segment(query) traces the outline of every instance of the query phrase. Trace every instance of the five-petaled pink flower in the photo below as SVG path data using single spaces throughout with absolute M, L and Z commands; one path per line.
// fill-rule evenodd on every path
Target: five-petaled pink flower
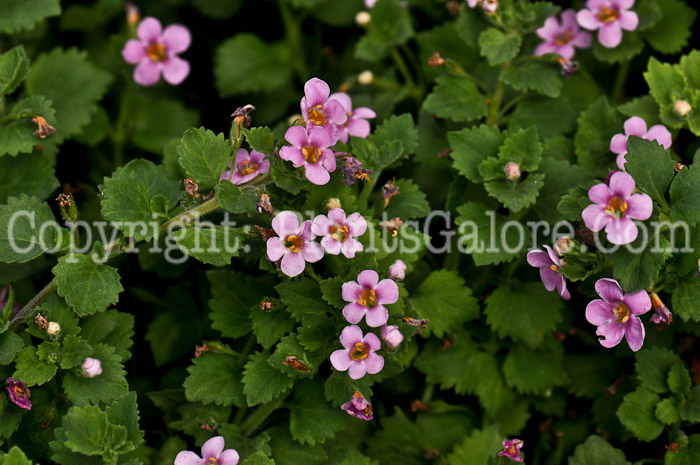
M 345 123 L 336 126 L 339 140 L 344 143 L 348 142 L 350 136 L 362 138 L 366 138 L 370 133 L 371 129 L 367 119 L 376 118 L 376 113 L 369 108 L 365 107 L 356 108 L 353 112 L 351 97 L 347 94 L 341 92 L 330 95 L 329 101 L 334 100 L 340 102 L 346 113 L 348 118 Z
M 188 61 L 182 59 L 177 55 L 187 50 L 191 42 L 191 35 L 188 29 L 181 25 L 173 24 L 163 30 L 160 22 L 155 17 L 147 17 L 140 22 L 137 29 L 138 40 L 132 39 L 127 42 L 122 50 L 122 57 L 129 63 L 138 65 L 134 71 L 134 79 L 136 83 L 145 86 L 151 86 L 158 82 L 161 72 L 166 82 L 173 85 L 178 85 L 189 75 L 190 67 Z
M 19 379 L 16 381 L 12 378 L 7 378 L 6 381 L 7 389 L 11 401 L 18 406 L 27 410 L 31 410 L 32 404 L 30 400 L 31 394 L 24 381 L 25 380 Z
M 570 300 L 570 294 L 567 288 L 566 280 L 564 276 L 561 272 L 561 262 L 558 256 L 550 246 L 544 245 L 546 251 L 538 250 L 533 250 L 527 253 L 527 261 L 531 266 L 539 268 L 541 279 L 548 291 L 552 291 L 556 288 L 560 296 L 566 300 Z
M 222 173 L 220 180 L 229 180 L 234 184 L 238 185 L 246 183 L 250 181 L 259 175 L 268 172 L 271 163 L 266 159 L 264 154 L 253 150 L 249 154 L 247 150 L 243 149 L 239 149 L 236 154 L 235 161 L 235 168 L 231 176 L 231 169 L 232 163 L 229 163 L 227 170 Z
M 308 127 L 323 128 L 329 135 L 333 141 L 329 145 L 334 145 L 337 140 L 338 135 L 337 126 L 342 125 L 347 122 L 348 118 L 347 112 L 341 103 L 337 100 L 329 99 L 330 93 L 330 89 L 327 83 L 320 79 L 314 77 L 306 82 L 304 86 L 305 96 L 301 100 L 300 104 L 303 119 Z
M 587 206 L 581 213 L 586 226 L 594 232 L 600 231 L 604 228 L 609 241 L 614 244 L 621 245 L 633 242 L 638 236 L 638 226 L 631 220 L 646 220 L 651 216 L 653 209 L 652 199 L 646 194 L 632 194 L 636 186 L 634 179 L 627 172 L 615 172 L 610 177 L 608 186 L 602 182 L 591 187 L 588 193 L 589 199 L 595 204 Z
M 368 333 L 364 336 L 360 327 L 356 325 L 352 325 L 344 328 L 340 336 L 340 341 L 344 348 L 334 351 L 331 355 L 330 359 L 334 368 L 339 371 L 348 371 L 350 378 L 355 380 L 363 377 L 366 373 L 373 374 L 379 373 L 383 369 L 384 363 L 384 358 L 374 352 L 381 349 L 381 343 L 378 337 L 372 333 Z
M 572 59 L 575 53 L 575 48 L 586 48 L 590 47 L 591 41 L 591 35 L 587 32 L 581 31 L 576 20 L 576 14 L 574 10 L 569 9 L 561 12 L 561 25 L 556 17 L 551 17 L 546 20 L 543 27 L 537 29 L 536 34 L 545 41 L 537 46 L 534 52 L 535 57 L 550 53 L 557 54 L 568 60 Z
M 523 441 L 518 439 L 514 439 L 510 440 L 504 439 L 502 443 L 504 450 L 498 453 L 498 456 L 509 458 L 511 461 L 518 462 L 523 462 L 523 459 L 521 455 L 521 449 L 524 443 Z
M 598 41 L 605 47 L 610 48 L 614 48 L 618 46 L 622 39 L 622 30 L 632 31 L 637 28 L 639 20 L 637 14 L 632 11 L 628 11 L 634 4 L 636 0 L 588 0 L 586 4 L 587 8 L 579 11 L 576 18 L 580 26 L 586 29 L 593 30 L 598 30 Z
M 321 214 L 314 218 L 311 230 L 316 236 L 322 237 L 321 244 L 329 255 L 338 255 L 342 252 L 346 258 L 354 258 L 356 252 L 360 252 L 364 249 L 362 243 L 354 238 L 363 235 L 366 231 L 367 227 L 367 223 L 363 216 L 357 212 L 353 213 L 347 217 L 342 208 L 335 208 L 330 210 L 327 217 Z
M 336 135 L 330 135 L 327 131 L 320 128 L 311 127 L 307 129 L 300 126 L 292 126 L 285 132 L 285 138 L 292 146 L 285 146 L 280 149 L 280 157 L 285 160 L 292 161 L 294 168 L 304 167 L 306 178 L 311 182 L 318 185 L 327 184 L 330 179 L 330 173 L 336 170 L 336 160 L 334 152 L 328 148 L 336 143 Z
M 645 290 L 630 294 L 625 294 L 617 281 L 613 279 L 604 278 L 597 281 L 595 285 L 595 290 L 602 299 L 598 299 L 589 303 L 586 309 L 586 319 L 592 324 L 598 326 L 596 333 L 602 346 L 608 348 L 616 346 L 625 336 L 632 351 L 637 351 L 643 346 L 645 331 L 642 321 L 637 317 L 651 310 L 652 304 L 648 294 Z
M 384 325 L 388 320 L 388 311 L 384 305 L 398 302 L 399 292 L 398 286 L 392 279 L 384 279 L 379 281 L 378 273 L 373 270 L 365 270 L 358 274 L 357 282 L 351 281 L 344 283 L 342 287 L 342 299 L 349 303 L 343 308 L 343 315 L 349 323 L 358 324 L 364 316 L 368 327 L 378 327 Z
M 625 134 L 619 133 L 612 137 L 610 144 L 610 150 L 618 155 L 616 161 L 617 165 L 621 170 L 625 170 L 627 147 L 627 141 L 630 136 L 636 136 L 650 141 L 654 140 L 667 149 L 672 145 L 672 138 L 671 134 L 665 126 L 661 124 L 654 125 L 647 132 L 647 124 L 642 118 L 634 116 L 625 121 L 624 126 Z
M 373 412 L 371 403 L 358 391 L 356 391 L 350 401 L 341 405 L 341 409 L 351 415 L 366 421 L 369 421 L 373 419 Z
M 324 256 L 323 248 L 317 243 L 312 241 L 317 237 L 311 231 L 311 221 L 307 220 L 300 225 L 298 217 L 292 211 L 282 211 L 276 215 L 272 222 L 272 228 L 279 237 L 272 237 L 267 240 L 267 258 L 274 262 L 281 259 L 281 271 L 289 277 L 297 276 L 303 272 L 307 262 L 314 263 L 320 260 Z
M 183 451 L 179 452 L 174 461 L 174 465 L 237 465 L 239 461 L 239 455 L 237 451 L 233 449 L 228 449 L 224 450 L 224 438 L 221 436 L 216 436 L 208 440 L 203 444 L 201 449 L 202 457 L 191 451 Z

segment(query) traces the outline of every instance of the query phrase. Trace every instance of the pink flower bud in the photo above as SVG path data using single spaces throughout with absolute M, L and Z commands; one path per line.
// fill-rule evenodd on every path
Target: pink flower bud
M 520 168 L 518 164 L 514 162 L 508 162 L 504 168 L 505 173 L 508 180 L 513 181 L 517 181 L 521 176 L 521 172 Z
M 677 115 L 681 117 L 685 117 L 692 109 L 691 105 L 686 101 L 684 100 L 677 100 L 674 105 L 674 111 Z
M 84 361 L 82 365 L 82 375 L 88 378 L 93 378 L 102 374 L 101 361 L 98 359 L 88 357 Z
M 396 281 L 401 281 L 405 279 L 405 272 L 408 266 L 401 260 L 397 260 L 388 268 L 388 277 Z
M 396 348 L 400 345 L 404 338 L 402 334 L 396 325 L 384 325 L 381 329 L 381 336 L 385 343 L 392 348 Z

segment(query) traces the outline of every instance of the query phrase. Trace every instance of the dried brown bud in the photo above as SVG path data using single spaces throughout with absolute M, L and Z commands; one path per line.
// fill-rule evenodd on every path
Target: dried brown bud
M 130 27 L 135 27 L 140 19 L 140 15 L 139 8 L 131 2 L 126 2 L 126 10 L 127 22 Z
M 207 423 L 202 423 L 200 426 L 200 430 L 203 431 L 209 432 L 213 431 L 213 428 Z
M 239 129 L 242 127 L 248 128 L 251 124 L 251 114 L 255 107 L 249 104 L 242 107 L 237 108 L 231 115 L 234 121 L 237 125 Z
M 416 327 L 416 333 L 418 333 L 422 330 L 426 329 L 428 324 L 429 324 L 429 320 L 427 319 L 417 319 L 409 317 L 403 317 L 402 320 L 403 322 Z
M 287 356 L 285 360 L 286 361 L 281 363 L 286 366 L 291 366 L 294 370 L 306 372 L 309 372 L 309 368 L 298 360 L 296 356 Z
M 427 404 L 418 399 L 416 399 L 411 402 L 410 407 L 412 412 L 423 411 L 428 411 L 431 407 Z
M 574 244 L 571 238 L 567 236 L 563 236 L 558 238 L 554 246 L 555 252 L 560 256 L 564 255 L 569 252 L 573 248 Z
M 451 0 L 447 2 L 446 7 L 447 11 L 452 15 L 456 15 L 455 16 L 459 14 L 462 8 L 462 3 L 452 0 Z
M 395 186 L 392 181 L 388 181 L 382 188 L 382 192 L 384 203 L 385 208 L 387 207 L 392 197 L 398 195 L 400 190 L 399 186 Z
M 257 225 L 253 225 L 257 231 L 261 234 L 262 238 L 265 243 L 269 238 L 277 236 L 277 234 L 273 231 L 275 230 L 264 228 L 262 227 Z
M 35 317 L 35 322 L 38 328 L 43 330 L 47 329 L 48 325 L 48 323 L 47 319 L 43 317 L 39 312 Z
M 38 115 L 37 115 L 32 118 L 32 122 L 37 123 L 38 128 L 33 134 L 34 136 L 38 136 L 42 139 L 45 139 L 54 135 L 56 131 L 54 127 L 53 127 L 47 123 L 46 119 Z
M 55 199 L 58 203 L 60 207 L 64 208 L 71 207 L 72 203 L 70 195 L 64 194 L 59 194 L 57 198 Z
M 428 65 L 434 68 L 445 65 L 445 61 L 440 55 L 437 51 L 428 59 Z
M 452 149 L 448 148 L 446 148 L 437 153 L 437 158 L 439 159 L 443 159 L 448 158 L 451 153 L 452 153 Z
M 197 194 L 198 188 L 198 186 L 196 182 L 191 177 L 184 180 L 184 187 L 187 194 L 187 195 L 198 198 L 201 194 Z
M 669 445 L 665 445 L 665 449 L 670 451 L 671 453 L 676 454 L 678 453 L 678 450 L 680 446 L 680 443 L 678 442 L 673 442 L 673 443 Z
M 391 233 L 393 238 L 398 235 L 398 231 L 403 224 L 403 222 L 399 217 L 393 218 L 395 219 L 380 222 L 380 227 L 386 231 Z
M 674 168 L 676 173 L 677 173 L 683 169 L 685 165 L 684 165 L 681 163 L 676 163 Z
M 260 213 L 265 212 L 271 219 L 274 215 L 274 210 L 271 204 L 269 195 L 263 193 L 260 198 L 259 202 L 256 206 L 256 210 Z
M 449 339 L 445 338 L 442 338 L 440 342 L 439 348 L 444 351 L 448 350 L 451 347 L 452 343 Z
M 197 345 L 195 347 L 195 351 L 194 356 L 195 358 L 199 358 L 205 353 L 211 350 L 211 348 L 207 345 L 205 344 L 201 346 Z
M 440 453 L 438 449 L 429 449 L 425 451 L 425 458 L 428 460 L 432 460 L 436 459 L 440 457 Z
M 268 300 L 262 300 L 260 304 L 260 309 L 263 311 L 271 311 L 272 306 L 272 302 Z

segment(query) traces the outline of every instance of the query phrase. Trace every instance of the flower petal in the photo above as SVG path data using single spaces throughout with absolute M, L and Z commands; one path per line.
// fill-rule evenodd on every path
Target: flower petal
M 540 277 L 545 287 L 549 292 L 555 289 L 560 275 L 556 272 L 546 267 L 543 267 L 539 269 L 540 271 Z
M 590 205 L 582 211 L 582 217 L 586 226 L 594 232 L 598 232 L 607 226 L 612 221 L 612 217 L 605 212 L 605 207 L 601 205 Z
M 608 48 L 613 48 L 617 47 L 620 43 L 622 38 L 622 30 L 620 24 L 617 22 L 610 22 L 602 25 L 598 33 L 598 39 L 600 43 L 604 46 Z
M 163 76 L 166 82 L 172 85 L 178 85 L 190 74 L 190 67 L 189 62 L 176 56 L 172 56 L 162 63 L 163 67 Z
M 295 253 L 291 252 L 284 255 L 281 262 L 281 269 L 284 274 L 290 277 L 296 276 L 300 274 L 304 271 L 306 263 L 300 253 Z
M 607 205 L 610 200 L 613 196 L 611 189 L 604 183 L 600 183 L 593 186 L 589 189 L 588 196 L 593 203 L 598 204 Z
M 188 49 L 191 43 L 191 35 L 189 30 L 184 26 L 177 24 L 169 25 L 163 32 L 162 37 L 162 42 L 165 46 L 168 54 L 182 53 Z
M 280 149 L 279 154 L 282 159 L 287 161 L 291 161 L 294 167 L 298 168 L 306 164 L 306 161 L 302 153 L 301 149 L 295 147 L 285 146 Z
M 613 304 L 615 304 L 622 300 L 623 294 L 622 288 L 616 280 L 609 278 L 604 278 L 598 280 L 595 284 L 595 289 L 598 295 L 603 298 L 604 301 Z
M 148 58 L 143 58 L 134 70 L 134 81 L 143 86 L 151 86 L 158 82 L 160 78 L 160 67 L 158 63 L 152 61 Z
M 342 288 L 342 297 L 344 301 L 349 302 L 353 302 L 357 301 L 360 297 L 363 287 L 354 281 L 351 281 L 343 283 Z
M 638 27 L 639 19 L 637 13 L 632 11 L 621 11 L 619 17 L 618 22 L 622 29 L 630 31 L 634 30 Z
M 594 30 L 600 27 L 601 23 L 596 14 L 592 11 L 588 9 L 583 9 L 578 12 L 576 17 L 579 25 L 585 29 Z
M 659 124 L 651 127 L 644 137 L 645 139 L 650 140 L 655 140 L 666 149 L 670 148 L 672 144 L 672 136 L 668 129 L 663 125 Z
M 296 214 L 291 211 L 282 211 L 275 216 L 272 221 L 272 228 L 283 240 L 290 235 L 297 235 L 299 232 L 299 220 Z
M 531 266 L 540 268 L 541 267 L 547 267 L 553 264 L 547 252 L 540 250 L 533 250 L 527 253 L 527 261 Z
M 363 244 L 360 242 L 352 238 L 348 238 L 348 239 L 340 244 L 340 249 L 345 257 L 350 259 L 354 258 L 355 254 L 359 252 L 363 251 Z
M 645 220 L 649 218 L 653 211 L 653 203 L 650 197 L 646 194 L 635 194 L 627 199 L 628 209 L 626 213 L 626 216 L 633 219 L 641 220 Z
M 614 318 L 612 310 L 613 304 L 607 302 L 603 300 L 598 299 L 590 302 L 586 308 L 585 315 L 588 322 L 597 326 L 603 325 Z
M 139 24 L 137 28 L 137 36 L 143 41 L 150 43 L 156 43 L 160 38 L 162 26 L 159 20 L 153 17 L 145 17 Z
M 625 335 L 628 344 L 630 348 L 633 352 L 640 350 L 643 345 L 645 336 L 645 330 L 644 326 L 642 322 L 639 318 L 635 317 L 630 317 L 630 319 L 627 323 L 625 329 Z
M 619 169 L 624 171 L 625 169 L 625 165 L 627 161 L 626 158 L 626 152 L 621 154 L 617 155 L 616 159 L 616 163 Z
M 334 208 L 329 211 L 328 215 L 328 219 L 334 223 L 342 225 L 346 222 L 346 214 L 342 208 Z
M 381 304 L 392 304 L 398 301 L 399 294 L 399 290 L 398 286 L 394 280 L 388 279 L 382 279 L 374 288 L 377 298 L 377 302 Z
M 323 110 L 327 121 L 333 124 L 340 125 L 344 124 L 348 119 L 348 114 L 342 104 L 336 100 L 329 100 L 324 106 Z
M 371 109 L 366 107 L 359 107 L 353 112 L 353 116 L 356 120 L 358 118 L 367 119 L 371 119 L 376 117 L 376 113 Z
M 300 126 L 292 126 L 287 130 L 285 134 L 285 138 L 292 146 L 300 149 L 307 145 L 308 145 L 308 135 L 307 131 L 304 127 Z
M 545 21 L 544 25 L 536 30 L 536 33 L 539 37 L 548 42 L 553 42 L 557 35 L 560 31 L 560 27 L 559 22 L 556 17 L 550 17 Z
M 603 325 L 597 327 L 596 334 L 599 336 L 603 336 L 603 339 L 599 338 L 599 341 L 602 346 L 607 348 L 611 348 L 617 345 L 621 341 L 624 334 L 624 328 L 622 324 L 613 321 Z
M 305 167 L 305 177 L 312 183 L 318 185 L 324 185 L 328 183 L 330 179 L 329 171 L 319 164 L 306 163 Z
M 122 55 L 124 59 L 127 63 L 134 64 L 139 63 L 146 55 L 145 49 L 142 43 L 137 40 L 132 39 L 127 41 L 122 50 Z
M 559 274 L 559 280 L 557 283 L 557 291 L 561 297 L 565 300 L 569 300 L 571 296 L 567 288 L 567 282 L 565 277 L 561 274 Z
M 619 154 L 623 154 L 627 153 L 627 141 L 628 137 L 624 134 L 618 133 L 612 137 L 610 144 L 610 150 L 614 153 Z
M 360 138 L 364 138 L 368 137 L 371 131 L 371 127 L 368 121 L 362 119 L 356 118 L 351 119 L 346 128 L 349 135 Z
M 237 451 L 233 449 L 228 449 L 223 451 L 218 460 L 219 465 L 237 465 L 240 459 L 239 455 Z
M 330 94 L 330 88 L 326 82 L 318 78 L 314 77 L 306 82 L 304 86 L 305 97 L 310 108 L 319 105 L 324 105 Z
M 552 263 L 558 266 L 560 265 L 560 260 L 555 251 L 548 245 L 543 245 L 543 247 L 546 251 Z
M 572 9 L 568 9 L 561 12 L 561 25 L 562 29 L 566 30 L 570 30 L 574 32 L 580 29 L 576 17 L 576 12 Z
M 357 283 L 365 289 L 374 289 L 378 282 L 379 278 L 378 273 L 373 270 L 365 270 L 358 274 Z
M 342 92 L 338 92 L 330 95 L 328 99 L 329 101 L 332 100 L 338 101 L 342 106 L 346 112 L 352 112 L 352 104 L 351 97 L 346 93 Z
M 624 126 L 625 134 L 628 136 L 635 135 L 633 136 L 644 137 L 647 132 L 647 126 L 645 121 L 639 117 L 635 116 L 630 118 L 625 121 Z
M 367 222 L 363 216 L 360 213 L 356 212 L 348 216 L 344 223 L 348 228 L 350 235 L 354 237 L 358 237 L 363 235 L 366 231 L 367 227 Z
M 350 326 L 346 326 L 342 331 L 339 339 L 342 345 L 347 349 L 354 348 L 354 345 L 363 341 L 364 336 L 362 331 L 360 327 L 356 325 L 352 325 Z
M 224 438 L 221 436 L 215 436 L 206 441 L 202 446 L 201 450 L 203 459 L 206 463 L 211 456 L 217 460 L 224 448 Z
M 371 351 L 377 351 L 381 349 L 381 342 L 379 338 L 373 333 L 368 333 L 365 337 L 363 341 L 365 343 L 369 346 Z
M 344 349 L 340 349 L 333 352 L 330 357 L 331 362 L 334 368 L 339 371 L 347 371 L 349 367 L 354 363 L 350 356 L 348 350 Z
M 335 142 L 332 135 L 332 131 L 327 130 L 323 128 L 313 127 L 309 129 L 308 136 L 309 142 L 315 147 L 322 149 L 322 150 L 335 144 Z
M 195 453 L 191 451 L 180 451 L 177 455 L 174 461 L 174 465 L 202 465 L 202 458 Z
M 373 308 L 369 309 L 368 308 L 365 317 L 365 321 L 368 326 L 372 328 L 379 327 L 387 323 L 389 315 L 388 316 L 388 311 L 383 305 L 379 304 Z M 371 333 L 367 336 L 366 341 L 371 336 L 375 335 Z
M 574 37 L 570 43 L 576 47 L 583 49 L 587 49 L 591 46 L 592 36 L 589 32 L 582 31 L 575 34 Z
M 365 361 L 361 361 L 352 363 L 349 369 L 348 373 L 351 379 L 356 380 L 362 378 L 366 374 Z
M 362 319 L 365 315 L 367 311 L 367 307 L 363 306 L 356 302 L 352 302 L 345 306 L 342 312 L 344 317 L 349 323 L 354 324 L 358 324 Z
M 639 315 L 643 314 L 647 312 L 652 308 L 652 304 L 649 295 L 646 290 L 642 290 L 635 293 L 629 294 L 624 295 L 622 299 L 623 303 L 627 305 L 632 315 Z
M 304 260 L 309 263 L 313 263 L 317 262 L 322 259 L 324 255 L 324 251 L 322 246 L 315 242 L 306 242 L 302 250 L 301 254 Z
M 285 247 L 282 239 L 278 237 L 270 237 L 266 243 L 267 247 L 267 256 L 269 260 L 274 261 L 278 261 L 287 253 L 288 249 Z
M 339 255 L 341 251 L 341 244 L 330 236 L 328 235 L 322 238 L 321 243 L 322 246 L 328 254 L 333 255 Z
M 611 175 L 609 183 L 610 189 L 615 196 L 619 196 L 625 202 L 630 196 L 636 187 L 636 183 L 631 175 L 625 172 L 617 172 Z
M 366 360 L 365 358 L 364 365 L 368 374 L 374 374 L 379 373 L 383 369 L 384 365 L 384 361 L 383 357 L 375 353 L 370 353 Z
M 606 226 L 605 230 L 607 238 L 611 243 L 618 245 L 624 245 L 633 242 L 638 237 L 638 229 L 635 223 L 630 218 L 613 218 L 611 222 Z

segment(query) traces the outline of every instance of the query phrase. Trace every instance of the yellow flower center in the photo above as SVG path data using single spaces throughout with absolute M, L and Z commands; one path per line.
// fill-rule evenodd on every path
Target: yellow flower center
M 211 457 L 208 460 L 207 464 L 210 465 L 219 465 L 219 462 L 217 458 Z
M 620 302 L 613 310 L 613 314 L 614 314 L 616 319 L 615 321 L 619 323 L 624 323 L 628 320 L 630 316 L 630 312 L 628 307 L 624 303 Z
M 310 122 L 315 125 L 321 126 L 325 124 L 326 120 L 324 115 L 322 111 L 323 105 L 318 105 L 309 110 L 308 117 Z
M 617 9 L 608 7 L 606 6 L 602 6 L 598 15 L 598 19 L 602 22 L 609 23 L 618 19 L 619 17 L 619 12 Z
M 369 349 L 370 351 L 369 345 L 365 344 L 361 342 L 359 342 L 354 345 L 354 347 L 351 351 L 350 355 L 353 360 L 363 360 L 367 358 L 369 354 Z
M 305 159 L 310 163 L 317 163 L 321 155 L 321 149 L 315 147 L 307 146 L 302 148 L 302 153 Z
M 347 240 L 349 231 L 348 227 L 344 225 L 340 226 L 332 225 L 330 229 L 331 236 L 337 241 L 343 242 Z
M 559 267 L 555 265 L 551 265 L 549 266 L 550 270 L 557 272 L 559 269 Z
M 161 43 L 155 43 L 157 44 L 152 44 L 148 46 L 146 52 L 149 58 L 153 61 L 159 62 L 163 61 L 167 58 L 165 45 Z
M 347 112 L 347 118 L 346 122 L 342 125 L 343 127 L 347 127 L 351 120 L 352 112 Z
M 509 449 L 508 448 L 508 453 L 511 454 L 516 454 L 516 449 L 514 445 L 511 445 Z
M 624 217 L 625 213 L 628 208 L 628 204 L 618 197 L 616 196 L 609 201 L 608 206 L 605 210 L 608 214 L 615 216 L 619 218 Z
M 238 169 L 239 173 L 243 176 L 256 172 L 258 169 L 258 165 L 249 161 L 244 161 L 238 164 Z
M 14 391 L 17 397 L 19 397 L 23 398 L 25 395 L 25 393 L 23 389 L 19 386 L 15 385 L 13 388 Z
M 290 250 L 295 253 L 301 253 L 303 245 L 303 240 L 301 236 L 291 235 L 286 238 L 284 242 L 284 246 Z
M 374 308 L 377 304 L 376 292 L 372 289 L 366 289 L 362 291 L 359 299 L 357 301 L 359 304 L 369 308 Z
M 561 46 L 565 45 L 570 42 L 573 38 L 573 33 L 569 30 L 568 30 L 563 34 L 559 34 L 556 36 L 554 41 L 557 46 Z

